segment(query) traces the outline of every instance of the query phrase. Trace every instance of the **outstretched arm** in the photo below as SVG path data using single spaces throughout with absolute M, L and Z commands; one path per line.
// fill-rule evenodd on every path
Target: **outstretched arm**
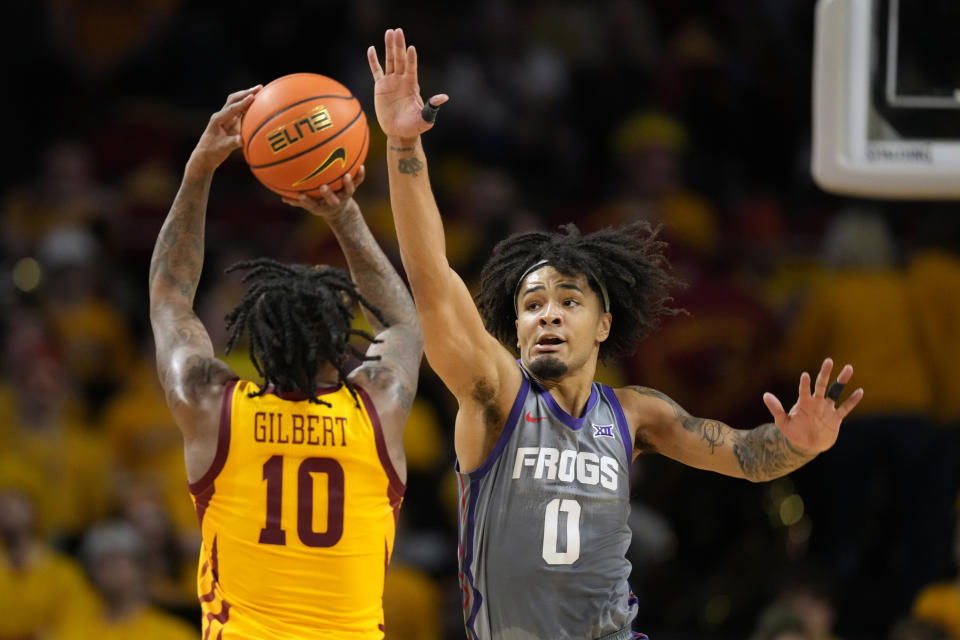
M 190 437 L 203 427 L 213 404 L 213 416 L 218 412 L 216 404 L 222 386 L 233 374 L 225 364 L 216 359 L 209 335 L 192 308 L 203 264 L 206 207 L 214 171 L 233 150 L 239 147 L 239 120 L 259 90 L 258 86 L 231 94 L 222 109 L 213 115 L 186 165 L 182 183 L 157 239 L 150 265 L 149 278 L 150 316 L 156 346 L 158 372 L 174 419 L 186 436 Z
M 363 182 L 366 170 L 361 166 L 355 181 L 345 174 L 343 190 L 335 193 L 325 186 L 320 189 L 320 196 L 315 198 L 305 194 L 296 199 L 284 198 L 285 203 L 301 207 L 312 214 L 324 218 L 331 228 L 347 261 L 351 276 L 360 294 L 381 313 L 383 321 L 360 305 L 380 344 L 371 345 L 366 355 L 379 356 L 379 360 L 366 362 L 353 374 L 364 378 L 364 384 L 383 393 L 383 402 L 377 402 L 381 414 L 389 410 L 397 413 L 396 426 L 402 436 L 402 429 L 416 392 L 420 364 L 423 353 L 423 337 L 415 307 L 405 285 L 373 236 L 353 196 L 357 186 Z
M 427 162 L 419 135 L 433 126 L 421 117 L 423 106 L 417 79 L 417 54 L 413 46 L 407 48 L 402 30 L 396 29 L 385 33 L 385 65 L 382 69 L 374 46 L 368 49 L 368 60 L 375 83 L 375 101 L 378 121 L 387 137 L 387 154 L 391 202 L 403 264 L 407 273 L 424 332 L 426 353 L 429 363 L 461 404 L 454 439 L 461 468 L 468 471 L 479 464 L 492 446 L 491 431 L 501 427 L 521 382 L 521 375 L 510 353 L 486 330 L 468 289 L 447 262 L 442 220 L 427 176 Z M 430 103 L 436 107 L 447 101 L 445 93 L 430 97 Z
M 652 389 L 636 386 L 618 390 L 618 395 L 635 430 L 634 455 L 646 450 L 654 450 L 688 465 L 758 482 L 770 480 L 787 474 L 805 464 L 835 443 L 841 422 L 863 397 L 863 389 L 857 389 L 841 406 L 836 406 L 834 399 L 825 395 L 833 363 L 828 357 L 821 367 L 813 393 L 810 387 L 810 376 L 805 372 L 801 375 L 798 401 L 787 414 L 777 398 L 769 393 L 764 395 L 764 401 L 775 421 L 747 430 L 737 430 L 719 421 L 694 417 L 664 394 Z M 838 376 L 840 384 L 847 384 L 853 373 L 853 368 L 847 364 Z

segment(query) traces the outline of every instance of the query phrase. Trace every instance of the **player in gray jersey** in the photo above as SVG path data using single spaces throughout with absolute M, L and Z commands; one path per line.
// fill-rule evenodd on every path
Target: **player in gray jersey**
M 788 474 L 834 444 L 842 420 L 863 396 L 859 388 L 837 407 L 840 391 L 854 373 L 850 365 L 845 366 L 827 392 L 833 361 L 825 358 L 812 389 L 809 373 L 801 373 L 798 399 L 788 413 L 772 393 L 762 397 L 774 421 L 749 430 L 736 430 L 718 421 L 693 417 L 665 395 L 645 387 L 608 388 L 594 382 L 598 359 L 630 354 L 666 312 L 672 280 L 661 243 L 642 222 L 581 236 L 572 224 L 558 233 L 534 232 L 514 235 L 499 243 L 483 270 L 477 302 L 447 262 L 441 217 L 430 187 L 421 137 L 448 96 L 435 94 L 425 106 L 419 94 L 416 53 L 398 29 L 385 32 L 385 65 L 381 66 L 374 46 L 368 50 L 378 122 L 386 135 L 390 193 L 401 254 L 423 327 L 427 360 L 459 402 L 455 432 L 460 512 L 460 578 L 467 635 L 472 640 L 632 639 L 637 605 L 626 582 L 631 566 L 624 556 L 630 540 L 628 472 L 631 461 L 642 451 L 656 451 L 688 465 L 758 482 Z M 519 362 L 509 349 L 517 347 Z

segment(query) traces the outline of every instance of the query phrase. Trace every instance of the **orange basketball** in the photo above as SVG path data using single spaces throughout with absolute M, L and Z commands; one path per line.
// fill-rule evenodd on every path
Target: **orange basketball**
M 278 194 L 295 197 L 304 192 L 313 192 L 324 185 L 339 191 L 344 174 L 355 176 L 367 154 L 369 142 L 369 130 L 364 113 L 359 102 L 346 87 L 329 77 L 310 73 L 298 73 L 281 77 L 269 83 L 257 95 L 242 119 L 241 132 L 244 156 L 256 179 Z

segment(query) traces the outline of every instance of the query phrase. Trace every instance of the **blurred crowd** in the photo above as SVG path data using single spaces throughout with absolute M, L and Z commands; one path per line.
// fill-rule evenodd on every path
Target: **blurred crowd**
M 632 358 L 602 364 L 601 379 L 608 384 L 638 383 L 662 390 L 692 413 L 745 429 L 770 420 L 760 397 L 768 389 L 792 405 L 799 377 L 827 356 L 855 366 L 854 384 L 867 392 L 832 449 L 787 478 L 760 485 L 708 474 L 654 455 L 641 457 L 634 467 L 632 584 L 640 599 L 639 628 L 656 640 L 960 640 L 960 374 L 960 206 L 954 203 L 859 201 L 826 195 L 811 182 L 809 166 L 813 2 L 806 0 L 596 0 L 478 0 L 455 3 L 299 0 L 243 9 L 221 0 L 49 0 L 10 7 L 25 47 L 18 48 L 7 84 L 29 93 L 6 136 L 19 161 L 5 172 L 0 212 L 0 325 L 3 351 L 0 408 L 0 638 L 189 638 L 200 628 L 195 582 L 200 533 L 186 487 L 181 441 L 157 381 L 147 314 L 147 268 L 154 240 L 179 183 L 182 168 L 207 119 L 232 91 L 303 70 L 334 76 L 355 91 L 373 124 L 366 179 L 356 198 L 385 250 L 400 266 L 389 208 L 382 136 L 376 127 L 364 50 L 397 25 L 419 49 L 422 91 L 452 96 L 425 141 L 452 264 L 472 287 L 493 243 L 511 233 L 575 222 L 585 231 L 642 218 L 661 226 L 675 270 L 686 284 L 674 301 L 688 313 L 669 318 Z M 426 365 L 406 436 L 409 481 L 385 596 L 388 640 L 449 640 L 463 635 L 456 575 L 456 491 L 453 475 L 453 400 Z M 240 279 L 222 274 L 226 265 L 252 256 L 343 265 L 334 239 L 322 222 L 289 208 L 257 182 L 236 153 L 215 176 L 207 224 L 207 259 L 196 306 L 218 350 L 225 346 L 223 316 L 240 299 Z M 240 375 L 257 379 L 243 347 L 224 357 Z

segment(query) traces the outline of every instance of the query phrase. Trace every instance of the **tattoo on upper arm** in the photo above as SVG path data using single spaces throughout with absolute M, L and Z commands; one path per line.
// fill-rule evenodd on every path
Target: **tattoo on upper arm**
M 388 390 L 393 404 L 406 412 L 410 411 L 416 396 L 416 378 L 411 379 L 406 375 L 398 375 L 395 368 L 381 364 L 381 361 L 370 361 L 361 366 L 365 378 L 361 378 L 361 385 L 368 389 L 379 388 Z
M 723 423 L 715 420 L 697 418 L 691 415 L 670 397 L 654 389 L 646 387 L 634 385 L 627 387 L 638 394 L 659 398 L 669 404 L 674 411 L 677 418 L 685 430 L 699 436 L 709 448 L 711 454 L 715 453 L 716 449 L 725 445 L 731 428 Z M 643 440 L 636 438 L 635 447 L 647 446 Z
M 410 174 L 414 177 L 417 177 L 419 171 L 423 170 L 424 166 L 423 162 L 418 158 L 413 157 L 409 158 L 400 158 L 398 161 L 398 168 L 401 174 Z
M 209 336 L 198 318 L 190 308 L 178 307 L 169 312 L 155 317 L 158 371 L 160 380 L 168 395 L 179 387 L 182 392 L 191 393 L 196 387 L 210 383 L 212 367 L 218 362 L 213 357 L 213 349 Z M 189 354 L 183 365 L 174 370 L 173 362 L 179 353 L 183 354 L 185 349 Z

